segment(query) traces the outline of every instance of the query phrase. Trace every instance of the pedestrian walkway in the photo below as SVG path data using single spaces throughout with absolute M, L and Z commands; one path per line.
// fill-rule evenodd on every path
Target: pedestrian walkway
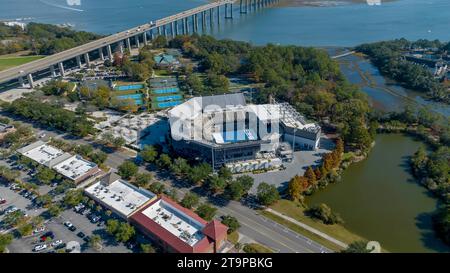
M 349 246 L 348 245 L 324 233 L 316 229 L 298 221 L 294 219 L 276 211 L 270 208 L 266 208 L 266 212 L 267 211 L 280 217 L 301 227 L 308 231 L 325 239 L 343 248 L 347 248 Z

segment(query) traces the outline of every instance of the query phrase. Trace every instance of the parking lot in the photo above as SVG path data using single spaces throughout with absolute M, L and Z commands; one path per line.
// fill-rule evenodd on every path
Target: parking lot
M 258 185 L 263 182 L 275 185 L 278 189 L 283 189 L 288 186 L 290 179 L 296 175 L 303 175 L 306 170 L 308 166 L 312 166 L 320 164 L 322 159 L 323 154 L 331 152 L 334 147 L 333 142 L 324 136 L 320 139 L 320 148 L 316 151 L 303 150 L 294 152 L 292 162 L 286 164 L 285 169 L 277 171 L 270 171 L 268 172 L 255 174 L 251 173 L 246 173 L 243 175 L 248 175 L 254 178 L 254 185 L 251 191 L 255 193 Z
M 37 208 L 32 205 L 32 201 L 19 194 L 19 192 L 14 191 L 10 189 L 11 188 L 4 185 L 6 184 L 0 183 L 0 198 L 4 198 L 6 201 L 5 203 L 0 205 L 0 211 L 3 212 L 7 207 L 14 206 L 24 211 L 27 215 L 32 216 L 36 216 L 41 214 L 45 209 L 41 208 Z M 1 212 L 0 218 L 0 223 L 5 215 Z
M 87 218 L 87 214 L 81 214 L 77 213 L 72 209 L 66 210 L 58 217 L 52 219 L 45 224 L 45 229 L 46 230 L 34 235 L 16 239 L 10 244 L 9 248 L 10 252 L 17 253 L 27 253 L 34 252 L 33 250 L 36 245 L 46 244 L 47 248 L 38 252 L 42 253 L 51 252 L 57 250 L 53 247 L 51 247 L 51 243 L 60 240 L 62 241 L 63 249 L 72 245 L 80 245 L 79 251 L 83 253 L 128 253 L 132 252 L 123 243 L 118 243 L 106 233 L 104 225 L 99 226 L 98 223 L 93 223 Z M 102 239 L 102 248 L 99 250 L 92 248 L 89 243 L 89 238 L 94 235 L 99 235 Z M 40 236 L 50 231 L 54 236 L 54 238 L 45 242 L 39 242 Z M 70 221 L 76 229 L 72 231 L 63 223 Z M 79 235 L 80 232 L 84 234 L 83 239 Z

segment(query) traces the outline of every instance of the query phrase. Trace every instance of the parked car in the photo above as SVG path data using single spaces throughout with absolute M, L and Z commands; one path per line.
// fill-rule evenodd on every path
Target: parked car
M 66 221 L 65 223 L 64 221 L 64 225 L 69 228 L 73 226 L 73 225 L 70 221 Z
M 96 223 L 100 221 L 98 220 L 102 219 L 98 216 L 94 216 L 93 218 L 92 216 L 91 222 L 95 224 Z
M 57 240 L 53 242 L 52 241 L 51 246 L 55 248 L 56 247 L 59 245 L 60 245 L 64 242 L 61 240 Z
M 90 240 L 90 236 L 86 236 L 82 239 L 87 243 L 89 243 L 91 239 Z
M 43 227 L 39 227 L 33 230 L 33 234 L 41 233 L 41 232 L 45 231 L 45 227 L 41 226 Z
M 47 232 L 43 235 L 40 237 L 41 242 L 42 241 L 46 241 L 48 237 L 49 238 L 54 239 L 55 236 L 53 232 L 52 231 L 48 231 L 50 232 Z
M 73 232 L 76 231 L 77 228 L 74 226 L 72 226 L 68 228 L 69 230 Z
M 5 204 L 6 203 L 6 199 L 2 198 L 0 198 L 0 204 Z
M 83 238 L 86 236 L 83 232 L 79 232 L 77 235 L 78 237 Z
M 47 249 L 48 245 L 47 247 L 47 244 L 39 244 L 41 245 L 36 245 L 33 249 L 34 252 L 37 252 Z

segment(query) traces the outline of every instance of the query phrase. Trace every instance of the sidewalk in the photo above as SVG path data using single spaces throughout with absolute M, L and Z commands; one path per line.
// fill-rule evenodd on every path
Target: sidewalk
M 276 215 L 299 226 L 310 232 L 315 234 L 337 245 L 341 247 L 346 248 L 348 247 L 348 245 L 324 233 L 318 230 L 298 221 L 292 218 L 278 212 L 270 208 L 266 208 L 266 212 L 267 211 Z

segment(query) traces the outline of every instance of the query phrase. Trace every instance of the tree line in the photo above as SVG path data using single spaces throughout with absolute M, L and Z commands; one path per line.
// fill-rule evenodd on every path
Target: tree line
M 66 109 L 62 109 L 57 106 L 52 105 L 33 99 L 25 98 L 21 98 L 10 103 L 3 103 L 2 108 L 8 112 L 47 126 L 68 132 L 76 136 L 84 137 L 95 132 L 92 122 L 88 120 L 85 115 L 79 115 Z
M 29 50 L 38 55 L 51 55 L 86 43 L 93 40 L 99 39 L 101 36 L 96 34 L 83 31 L 76 31 L 70 28 L 48 24 L 34 23 L 30 23 L 26 25 L 25 30 L 17 26 L 7 26 L 0 23 L 0 40 L 7 40 L 10 42 L 4 43 L 0 43 L 0 55 L 13 53 L 25 50 Z
M 405 87 L 424 93 L 429 97 L 435 100 L 450 103 L 450 90 L 442 84 L 439 80 L 434 77 L 430 70 L 423 66 L 407 60 L 404 56 L 411 48 L 424 48 L 435 47 L 441 52 L 446 52 L 450 47 L 450 43 L 444 45 L 438 41 L 430 41 L 422 40 L 415 42 L 411 42 L 404 39 L 397 39 L 399 40 L 386 41 L 369 44 L 363 44 L 355 48 L 357 51 L 368 55 L 373 64 L 379 69 L 382 74 L 397 81 Z

